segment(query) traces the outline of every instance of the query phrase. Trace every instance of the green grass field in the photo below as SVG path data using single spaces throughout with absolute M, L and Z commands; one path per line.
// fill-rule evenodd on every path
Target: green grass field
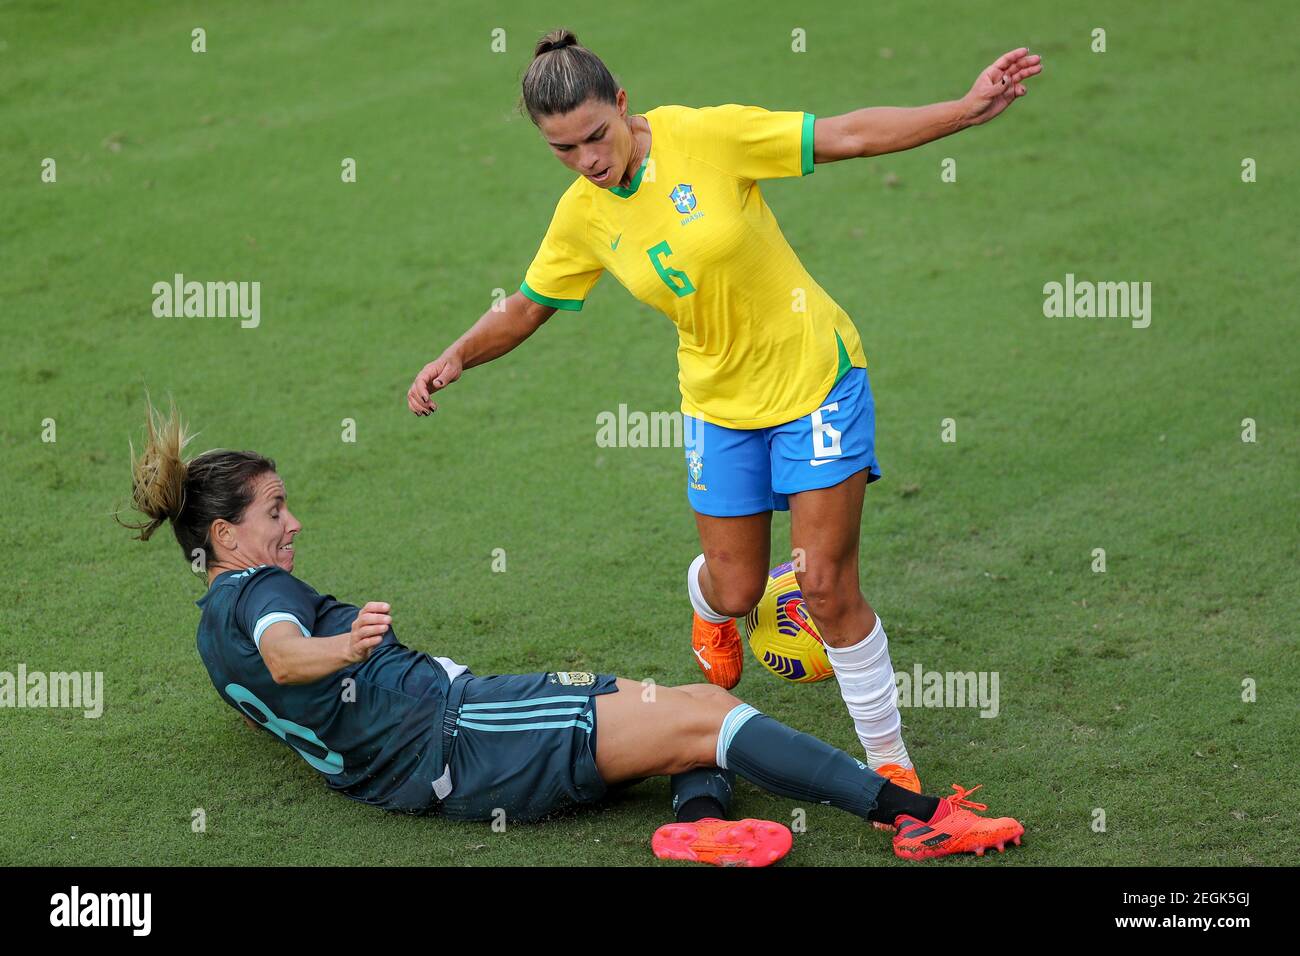
M 520 279 L 570 178 L 516 108 L 519 79 L 540 33 L 565 24 L 611 65 L 638 113 L 661 104 L 745 103 L 831 115 L 870 105 L 910 105 L 958 97 L 997 54 L 1023 43 L 1046 58 L 1029 96 L 991 124 L 904 154 L 818 167 L 811 178 L 764 183 L 764 194 L 809 270 L 857 321 L 870 363 L 884 480 L 867 492 L 863 589 L 888 625 L 895 668 L 999 672 L 1002 710 L 994 720 L 960 708 L 904 710 L 907 741 L 929 790 L 980 783 L 991 805 L 1026 822 L 1026 846 L 999 859 L 939 865 L 1292 864 L 1300 847 L 1294 787 L 1300 725 L 1296 470 L 1297 127 L 1291 118 L 1300 16 L 1291 4 L 1032 5 L 800 4 L 673 3 L 632 15 L 598 4 L 505 5 L 304 3 L 0 5 L 0 282 L 4 540 L 0 671 L 103 671 L 106 703 L 100 720 L 67 710 L 0 709 L 0 862 L 11 864 L 649 864 L 649 833 L 668 818 L 666 780 L 646 782 L 598 808 L 508 830 L 389 815 L 330 793 L 296 754 L 248 728 L 216 695 L 193 644 L 201 591 L 168 530 L 142 546 L 109 517 L 129 495 L 127 439 L 141 433 L 144 394 L 174 396 L 207 447 L 254 448 L 276 459 L 303 531 L 296 574 L 347 601 L 390 600 L 403 642 L 471 664 L 478 674 L 576 668 L 676 683 L 695 682 L 683 571 L 698 549 L 678 449 L 597 448 L 595 418 L 603 410 L 677 408 L 674 331 L 606 276 L 581 315 L 559 314 L 519 351 L 462 379 L 428 420 L 406 411 L 412 375 Z M 856 753 L 856 740 L 834 684 L 787 686 L 752 663 L 737 693 L 764 711 Z M 262 282 L 261 323 L 153 317 L 151 285 L 174 275 Z M 1152 323 L 1043 317 L 1043 285 L 1066 277 L 1152 282 Z M 811 807 L 787 865 L 896 865 L 887 837 L 828 807 Z M 788 821 L 795 805 L 742 783 L 736 811 Z M 776 519 L 773 555 L 788 554 L 788 522 Z M 357 183 L 340 182 L 342 158 L 357 159 Z M 807 30 L 807 53 L 789 51 L 793 28 Z M 1107 29 L 1107 53 L 1090 52 L 1094 27 Z M 507 53 L 490 52 L 492 29 L 506 30 Z M 191 53 L 191 29 L 202 26 L 208 52 Z M 957 183 L 939 181 L 946 157 L 957 160 Z M 942 419 L 957 421 L 957 442 L 940 441 Z M 1257 160 L 1258 182 L 1242 183 L 1244 158 Z M 1257 421 L 1257 442 L 1242 442 L 1242 419 Z M 1107 572 L 1092 572 L 1093 548 L 1106 549 Z M 41 182 L 44 158 L 57 161 L 57 182 Z M 490 570 L 495 548 L 507 552 L 507 573 Z

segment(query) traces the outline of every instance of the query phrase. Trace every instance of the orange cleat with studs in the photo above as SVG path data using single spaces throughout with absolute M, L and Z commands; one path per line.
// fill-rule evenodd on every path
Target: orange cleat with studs
M 657 830 L 652 839 L 652 850 L 659 859 L 687 860 L 721 866 L 762 867 L 770 865 L 786 856 L 792 845 L 792 835 L 789 829 L 780 823 L 754 819 L 734 821 L 706 818 L 695 822 L 666 824 Z
M 906 814 L 896 817 L 897 832 L 893 840 L 895 854 L 904 859 L 923 860 L 959 853 L 974 853 L 980 857 L 991 847 L 1002 853 L 1007 844 L 1020 845 L 1024 829 L 1019 822 L 1009 817 L 989 818 L 979 816 L 971 810 L 986 810 L 988 806 L 965 799 L 982 785 L 967 790 L 954 783 L 955 794 L 943 798 L 931 819 L 924 822 Z

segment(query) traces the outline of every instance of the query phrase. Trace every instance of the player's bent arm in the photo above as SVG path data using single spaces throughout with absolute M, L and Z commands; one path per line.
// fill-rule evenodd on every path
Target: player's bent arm
M 350 635 L 344 634 L 331 637 L 303 637 L 294 623 L 283 621 L 271 625 L 263 633 L 258 646 L 264 662 L 276 684 L 302 684 L 318 680 L 348 665 L 346 653 Z
M 369 602 L 358 613 L 349 632 L 329 637 L 303 636 L 294 621 L 279 621 L 267 627 L 261 635 L 258 648 L 272 678 L 278 684 L 301 684 L 312 683 L 349 665 L 366 660 L 372 649 L 380 643 L 391 625 L 390 606 L 382 602 Z

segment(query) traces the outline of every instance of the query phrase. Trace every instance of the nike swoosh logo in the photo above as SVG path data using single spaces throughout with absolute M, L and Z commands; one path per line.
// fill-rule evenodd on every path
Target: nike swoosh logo
M 705 669 L 711 669 L 711 665 L 704 657 L 702 653 L 703 648 L 697 648 L 693 647 L 693 650 L 699 661 L 701 666 Z
M 621 232 L 611 243 L 611 249 L 616 250 L 621 240 Z
M 788 618 L 812 638 L 822 645 L 823 641 L 807 620 L 803 602 L 798 599 L 792 599 L 783 606 Z
M 815 459 L 809 460 L 809 464 L 813 466 L 820 466 L 838 460 L 834 458 L 829 458 L 825 459 Z

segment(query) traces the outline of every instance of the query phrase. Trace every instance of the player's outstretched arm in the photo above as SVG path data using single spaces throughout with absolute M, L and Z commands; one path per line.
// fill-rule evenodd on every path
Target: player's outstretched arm
M 504 308 L 499 311 L 490 309 L 438 358 L 423 367 L 408 390 L 408 406 L 415 415 L 425 416 L 437 410 L 437 404 L 430 399 L 431 394 L 458 380 L 464 369 L 483 364 L 509 352 L 537 330 L 557 309 L 532 301 L 519 291 L 504 300 Z
M 1025 80 L 1041 72 L 1041 57 L 1030 54 L 1027 48 L 1019 48 L 1003 55 L 981 73 L 968 93 L 962 99 L 913 108 L 871 107 L 836 116 L 816 119 L 814 130 L 814 163 L 821 163 L 886 154 L 917 147 L 968 127 L 985 123 L 1006 109 L 1015 99 L 1026 94 Z

